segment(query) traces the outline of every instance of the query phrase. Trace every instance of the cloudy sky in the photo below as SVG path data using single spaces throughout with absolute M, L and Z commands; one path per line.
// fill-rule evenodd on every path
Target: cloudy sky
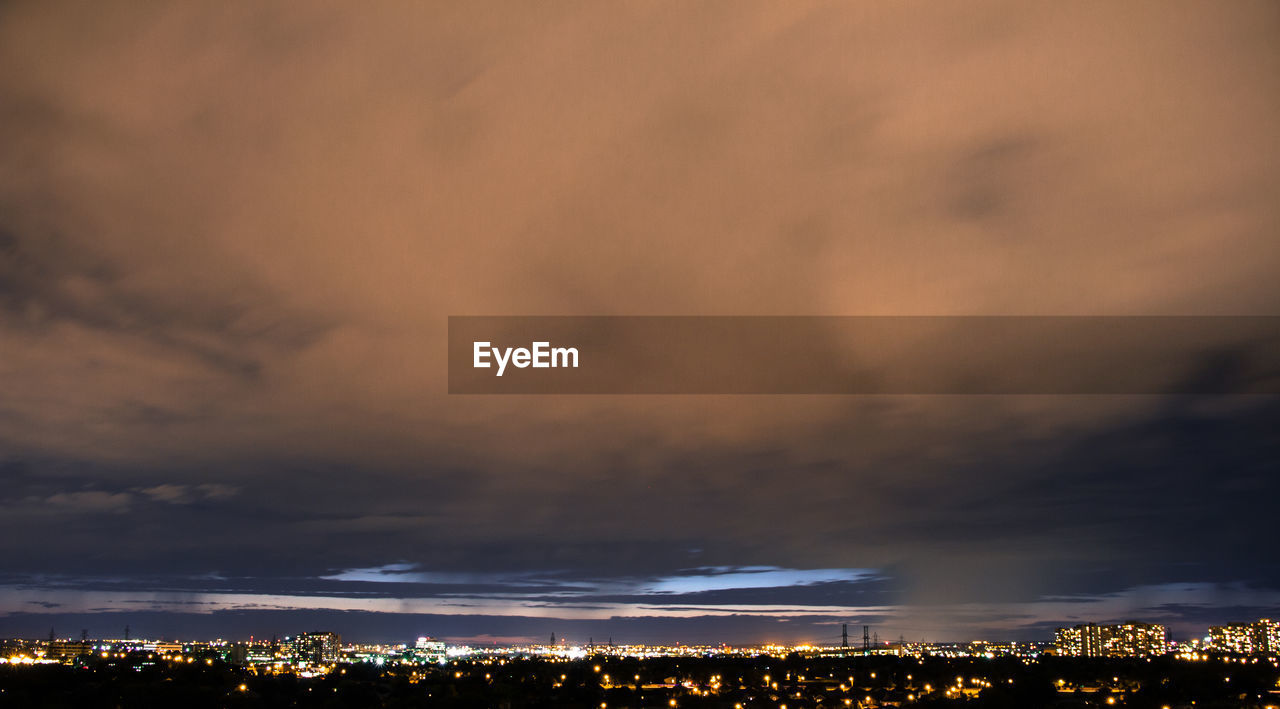
M 1280 479 L 1280 403 L 1275 397 L 1009 396 L 449 396 L 445 340 L 451 315 L 1280 315 L 1280 6 L 1271 1 L 1131 3 L 407 3 L 343 4 L 7 2 L 0 11 L 0 635 L 90 634 L 270 636 L 325 626 L 356 640 L 547 638 L 712 642 L 838 639 L 840 623 L 869 624 L 885 639 L 1046 638 L 1055 624 L 1134 618 L 1165 622 L 1182 638 L 1217 622 L 1280 614 L 1280 557 L 1273 544 Z

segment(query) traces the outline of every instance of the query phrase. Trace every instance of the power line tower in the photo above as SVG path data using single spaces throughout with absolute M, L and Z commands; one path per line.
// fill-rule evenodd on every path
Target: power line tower
M 870 643 L 869 626 L 865 625 L 863 627 L 863 647 L 864 653 L 869 652 L 870 648 Z
M 849 645 L 848 640 L 848 633 L 847 624 L 842 624 L 842 649 L 848 649 Z

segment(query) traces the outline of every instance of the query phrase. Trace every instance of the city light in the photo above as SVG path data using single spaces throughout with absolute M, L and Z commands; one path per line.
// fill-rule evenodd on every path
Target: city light
M 444 680 L 459 683 L 482 677 L 486 687 L 508 686 L 531 670 L 544 677 L 541 691 L 564 692 L 599 691 L 620 692 L 624 706 L 637 696 L 647 696 L 674 708 L 685 698 L 726 698 L 738 707 L 747 706 L 740 698 L 767 699 L 775 706 L 825 702 L 827 706 L 890 706 L 927 700 L 971 701 L 998 687 L 1012 687 L 1020 676 L 1035 687 L 1034 673 L 1038 664 L 1067 661 L 1072 651 L 1093 646 L 1104 652 L 1107 674 L 1081 681 L 1056 675 L 1041 680 L 1061 695 L 1091 697 L 1105 705 L 1119 705 L 1144 685 L 1124 672 L 1145 666 L 1157 649 L 1148 640 L 1160 638 L 1161 656 L 1190 668 L 1265 667 L 1269 673 L 1280 672 L 1266 634 L 1257 634 L 1251 655 L 1231 652 L 1239 646 L 1224 642 L 1168 643 L 1163 627 L 1126 622 L 1113 625 L 1081 625 L 1079 634 L 1055 632 L 1055 642 L 1025 643 L 900 643 L 888 653 L 806 643 L 790 646 L 774 643 L 760 646 L 611 644 L 593 647 L 589 660 L 576 657 L 565 648 L 582 647 L 563 643 L 552 645 L 532 643 L 474 647 L 421 637 L 412 644 L 344 644 L 337 632 L 306 632 L 271 641 L 211 641 L 178 643 L 143 640 L 7 640 L 0 663 L 13 668 L 62 663 L 81 668 L 91 661 L 111 666 L 177 666 L 199 661 L 240 675 L 229 691 L 248 693 L 252 676 L 290 675 L 306 681 L 349 675 L 349 670 L 361 664 L 420 686 L 437 686 Z M 745 661 L 775 670 L 755 675 L 764 681 L 752 682 L 739 670 L 736 681 L 727 681 L 719 666 L 700 674 L 692 663 L 689 671 L 642 684 L 642 673 L 630 672 L 631 683 L 616 683 L 618 662 L 665 659 L 694 662 Z M 1223 687 L 1240 684 L 1235 673 L 1214 675 Z M 942 674 L 930 667 L 949 667 L 952 662 L 962 673 Z M 1269 628 L 1266 621 L 1228 626 Z M 910 662 L 911 672 L 888 670 Z M 611 704 L 601 695 L 599 706 Z

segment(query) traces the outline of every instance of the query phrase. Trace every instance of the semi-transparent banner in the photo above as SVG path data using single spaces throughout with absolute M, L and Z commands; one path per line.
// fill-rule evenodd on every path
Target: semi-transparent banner
M 1099 317 L 801 316 L 455 316 L 449 318 L 449 392 L 457 394 L 1280 394 L 1280 316 Z

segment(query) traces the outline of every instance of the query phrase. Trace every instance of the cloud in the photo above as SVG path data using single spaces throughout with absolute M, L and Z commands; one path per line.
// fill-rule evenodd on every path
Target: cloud
M 531 7 L 496 18 L 479 13 L 388 9 L 354 18 L 337 8 L 298 8 L 282 13 L 194 5 L 182 9 L 100 8 L 71 22 L 57 7 L 7 7 L 4 132 L 10 134 L 1 186 L 7 412 L 21 422 L 0 429 L 11 448 L 133 460 L 221 457 L 230 452 L 400 463 L 424 457 L 483 458 L 496 428 L 556 456 L 580 444 L 576 437 L 546 440 L 523 419 L 592 422 L 605 409 L 620 429 L 663 438 L 733 426 L 738 441 L 767 434 L 775 422 L 763 406 L 657 407 L 614 402 L 472 402 L 441 397 L 443 317 L 461 313 L 1272 313 L 1275 225 L 1274 92 L 1263 90 L 1277 54 L 1261 28 L 1274 19 L 1267 5 L 1049 9 L 995 3 L 973 10 L 990 22 L 963 22 L 922 4 L 862 15 L 832 8 L 722 7 L 696 23 L 674 8 L 603 12 Z M 841 415 L 812 405 L 815 420 Z
M 133 496 L 127 493 L 111 493 L 103 491 L 78 491 L 80 492 L 58 493 L 47 498 L 45 502 L 51 505 L 73 509 L 95 511 L 121 512 L 129 508 L 133 501 Z
M 838 582 L 853 582 L 874 576 L 872 571 L 852 569 L 816 569 L 800 570 L 771 567 L 695 569 L 706 573 L 697 573 L 666 577 L 654 580 L 645 585 L 642 592 L 650 594 L 674 594 L 743 589 L 789 587 Z
M 187 504 L 200 500 L 224 500 L 232 497 L 239 491 L 236 487 L 222 484 L 210 483 L 195 485 L 179 485 L 167 483 L 137 490 L 141 494 L 156 502 L 176 504 Z
M 1206 623 L 1226 612 L 1239 619 L 1269 614 L 1280 601 L 1280 592 L 1244 588 L 1237 584 L 1182 583 L 1129 588 L 1092 598 L 1045 598 L 1018 604 L 961 604 L 932 608 L 892 605 L 835 605 L 767 603 L 639 603 L 601 601 L 584 598 L 560 600 L 447 595 L 429 596 L 383 596 L 330 594 L 194 593 L 114 590 L 0 588 L 7 608 L 24 607 L 0 623 L 21 622 L 35 614 L 66 616 L 80 613 L 189 614 L 215 615 L 251 611 L 278 611 L 298 615 L 321 613 L 332 628 L 352 623 L 358 627 L 376 626 L 383 621 L 355 623 L 348 614 L 367 614 L 398 619 L 401 624 L 452 624 L 447 618 L 467 619 L 459 628 L 516 628 L 524 625 L 524 619 L 539 619 L 540 627 L 591 626 L 602 635 L 616 629 L 643 626 L 680 628 L 684 637 L 704 642 L 760 642 L 759 623 L 794 622 L 787 638 L 833 645 L 839 640 L 838 625 L 845 623 L 874 625 L 881 636 L 927 637 L 932 640 L 969 640 L 995 633 L 1008 638 L 1043 639 L 1053 628 L 1085 622 L 1118 622 L 1139 618 L 1168 625 L 1177 637 L 1200 636 Z M 725 630 L 716 619 L 735 619 L 742 625 Z M 945 625 L 928 625 L 929 614 L 949 619 Z M 404 638 L 403 632 L 383 636 Z M 29 600 L 38 592 L 42 601 Z

